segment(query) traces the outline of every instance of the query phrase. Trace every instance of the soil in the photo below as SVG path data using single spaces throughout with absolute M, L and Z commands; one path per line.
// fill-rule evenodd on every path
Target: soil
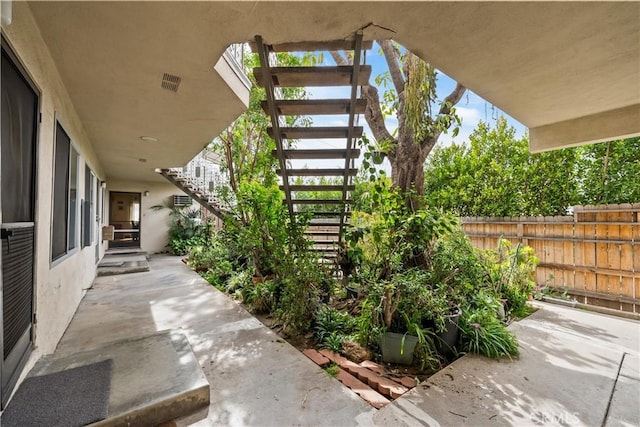
M 278 336 L 286 341 L 301 352 L 310 348 L 316 348 L 316 344 L 312 331 L 303 336 L 295 337 L 290 336 L 283 332 L 281 327 L 277 325 L 274 318 L 268 314 L 261 314 L 251 313 L 255 318 L 278 334 Z M 384 366 L 389 377 L 401 377 L 408 376 L 416 379 L 420 382 L 425 380 L 435 373 L 423 371 L 417 366 L 408 366 L 383 362 L 379 356 L 374 355 L 373 361 Z M 359 313 L 360 301 L 356 299 L 331 300 L 331 307 L 341 310 L 345 310 L 356 317 Z M 249 307 L 239 301 L 235 301 L 249 311 Z M 445 368 L 445 364 L 440 368 Z

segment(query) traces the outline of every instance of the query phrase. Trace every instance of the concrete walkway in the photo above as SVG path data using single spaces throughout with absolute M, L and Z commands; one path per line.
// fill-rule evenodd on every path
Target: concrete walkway
M 150 272 L 97 278 L 93 288 L 88 292 L 60 343 L 57 352 L 80 351 L 116 340 L 144 336 L 168 329 L 183 329 L 210 384 L 211 403 L 208 410 L 178 421 L 178 425 L 253 425 L 260 426 L 319 425 L 381 425 L 443 425 L 580 425 L 597 426 L 640 425 L 640 376 L 639 371 L 640 331 L 638 322 L 544 304 L 536 314 L 511 326 L 522 344 L 519 360 L 498 362 L 470 355 L 462 358 L 380 411 L 374 410 L 244 310 L 183 265 L 177 257 L 155 256 L 150 259 Z
M 541 309 L 526 319 L 509 326 L 519 339 L 521 354 L 516 361 L 497 361 L 470 355 L 459 359 L 375 415 L 374 422 L 378 425 L 482 426 L 531 425 L 640 426 L 640 323 L 634 321 L 547 304 L 539 303 Z
M 375 410 L 346 388 L 248 313 L 185 266 L 178 257 L 154 256 L 150 259 L 150 272 L 98 277 L 84 299 L 58 346 L 56 353 L 68 353 L 97 347 L 113 341 L 147 336 L 167 329 L 180 329 L 186 335 L 209 382 L 211 403 L 208 409 L 186 419 L 179 420 L 179 425 L 256 425 L 263 426 L 318 425 L 336 426 L 347 425 L 370 425 Z

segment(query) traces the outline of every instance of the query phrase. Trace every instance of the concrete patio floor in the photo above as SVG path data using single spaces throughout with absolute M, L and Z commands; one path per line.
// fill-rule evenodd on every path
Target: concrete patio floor
M 498 362 L 475 356 L 465 356 L 383 409 L 376 411 L 223 294 L 208 284 L 175 257 L 152 256 L 149 272 L 98 278 L 83 300 L 56 351 L 66 353 L 94 348 L 112 341 L 145 336 L 169 329 L 181 329 L 186 336 L 209 382 L 211 401 L 208 409 L 178 421 L 178 425 L 254 425 L 258 426 L 319 425 L 432 425 L 578 425 L 599 426 L 640 425 L 640 361 L 640 323 L 634 321 L 545 304 L 532 316 L 511 326 L 522 346 L 519 360 Z
M 114 341 L 151 335 L 164 330 L 180 330 L 187 338 L 210 384 L 210 408 L 178 421 L 180 425 L 291 425 L 338 425 L 371 424 L 374 409 L 338 382 L 230 299 L 210 285 L 182 263 L 178 257 L 151 256 L 149 272 L 122 275 L 98 277 L 84 298 L 57 348 L 56 353 L 78 352 Z
M 575 426 L 640 426 L 640 322 L 543 303 L 534 303 L 541 309 L 527 318 L 509 326 L 520 342 L 520 355 L 517 359 L 496 361 L 473 355 L 462 357 L 374 415 L 375 425 L 507 426 L 552 425 Z

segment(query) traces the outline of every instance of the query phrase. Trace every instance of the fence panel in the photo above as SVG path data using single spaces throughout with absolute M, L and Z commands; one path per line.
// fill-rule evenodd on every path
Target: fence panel
M 499 218 L 462 218 L 463 227 L 474 246 L 483 249 L 494 249 L 501 237 L 533 247 L 540 261 L 536 274 L 536 282 L 561 290 L 565 290 L 580 302 L 631 312 L 640 313 L 640 204 L 625 204 L 621 205 L 583 206 L 574 207 L 574 216 Z

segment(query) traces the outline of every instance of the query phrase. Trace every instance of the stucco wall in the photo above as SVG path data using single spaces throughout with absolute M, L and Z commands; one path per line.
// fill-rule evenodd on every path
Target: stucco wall
M 109 192 L 113 191 L 132 192 L 141 193 L 141 229 L 140 244 L 142 249 L 149 253 L 156 253 L 165 252 L 168 241 L 169 217 L 169 209 L 154 210 L 150 207 L 157 205 L 161 205 L 175 194 L 186 195 L 172 184 L 168 182 L 133 182 L 107 181 L 107 201 L 109 198 Z M 109 221 L 109 211 L 107 208 L 107 224 Z M 144 196 L 145 191 L 149 192 L 149 196 Z
M 53 60 L 32 17 L 28 4 L 24 2 L 13 2 L 12 24 L 2 26 L 3 35 L 40 91 L 40 111 L 42 115 L 39 131 L 37 155 L 36 216 L 35 309 L 38 321 L 35 327 L 35 350 L 28 364 L 32 364 L 40 355 L 53 352 L 72 317 L 86 289 L 90 286 L 95 276 L 95 245 L 81 249 L 78 239 L 78 247 L 52 265 L 50 243 L 51 227 L 54 138 L 57 119 L 62 124 L 80 155 L 79 194 L 84 195 L 84 165 L 88 164 L 100 180 L 104 177 L 104 173 L 77 113 L 73 106 Z M 78 223 L 78 236 L 81 229 Z

